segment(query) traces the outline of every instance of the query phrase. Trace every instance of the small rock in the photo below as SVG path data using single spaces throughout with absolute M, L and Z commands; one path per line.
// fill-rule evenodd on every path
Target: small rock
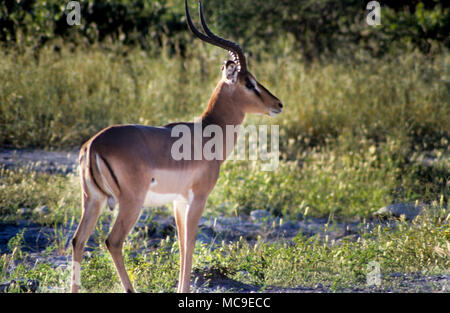
M 197 240 L 203 243 L 207 243 L 208 244 L 212 242 L 213 242 L 214 238 L 216 235 L 215 231 L 210 227 L 200 225 L 197 237 Z
M 44 206 L 39 207 L 35 209 L 36 213 L 43 215 L 45 215 L 49 213 L 50 211 L 48 207 L 49 206 L 44 205 Z
M 26 215 L 31 213 L 31 210 L 28 208 L 19 208 L 17 212 L 22 215 Z
M 0 286 L 0 293 L 3 293 L 11 291 L 9 290 L 19 289 L 23 292 L 29 292 L 33 293 L 37 291 L 39 287 L 39 281 L 35 280 L 12 280 L 5 283 L 1 283 Z
M 137 222 L 134 227 L 137 229 L 141 228 L 144 229 L 146 225 L 145 223 L 141 222 Z
M 255 210 L 251 212 L 250 215 L 251 220 L 254 221 L 258 220 L 265 219 L 269 218 L 271 215 L 270 213 L 264 210 Z
M 176 228 L 175 221 L 173 216 L 167 217 L 153 216 L 151 222 L 149 226 L 149 235 L 165 237 L 168 236 L 172 236 L 175 234 Z
M 403 203 L 391 204 L 387 206 L 381 208 L 372 215 L 383 218 L 399 218 L 403 215 L 406 220 L 412 220 L 421 213 L 424 209 L 423 204 L 412 202 L 408 203 Z
M 280 227 L 281 230 L 288 231 L 292 230 L 296 230 L 300 227 L 298 225 L 291 221 L 287 221 L 287 222 L 282 223 Z

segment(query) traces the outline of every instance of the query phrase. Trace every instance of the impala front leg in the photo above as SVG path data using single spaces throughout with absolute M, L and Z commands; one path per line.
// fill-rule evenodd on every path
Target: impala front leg
M 182 282 L 184 277 L 183 268 L 185 252 L 185 231 L 184 233 L 185 218 L 188 206 L 188 203 L 183 201 L 180 202 L 174 201 L 173 206 L 174 204 L 174 215 L 176 223 L 178 235 L 178 241 L 180 253 L 180 265 L 179 280 L 177 291 L 179 293 L 181 292 Z
M 192 264 L 192 259 L 195 246 L 197 232 L 200 219 L 206 203 L 206 197 L 198 197 L 194 196 L 194 199 L 184 209 L 180 207 L 175 208 L 177 209 L 176 217 L 179 236 L 185 237 L 179 240 L 180 244 L 180 279 L 178 288 L 178 292 L 185 293 L 190 292 L 190 283 Z M 180 218 L 183 216 L 184 214 L 184 218 Z M 182 244 L 185 247 L 181 247 Z

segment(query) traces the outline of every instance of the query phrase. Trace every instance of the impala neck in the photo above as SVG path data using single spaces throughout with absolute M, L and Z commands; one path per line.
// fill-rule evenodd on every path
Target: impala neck
M 211 97 L 207 108 L 202 115 L 201 119 L 204 126 L 213 124 L 218 125 L 225 131 L 226 125 L 230 125 L 234 126 L 241 125 L 245 117 L 245 113 L 239 104 L 233 96 L 232 87 L 222 81 L 217 86 Z
M 222 129 L 224 144 L 224 159 L 226 159 L 232 151 L 236 143 L 238 134 L 236 131 L 236 126 L 240 126 L 242 124 L 245 117 L 245 113 L 242 109 L 242 107 L 237 99 L 233 96 L 233 87 L 231 87 L 222 81 L 217 86 L 210 99 L 208 106 L 201 117 L 203 127 L 210 125 L 219 125 Z M 227 136 L 231 136 L 234 135 L 233 146 L 227 146 L 226 140 Z M 233 134 L 227 134 L 231 130 L 226 127 L 229 126 L 234 126 Z

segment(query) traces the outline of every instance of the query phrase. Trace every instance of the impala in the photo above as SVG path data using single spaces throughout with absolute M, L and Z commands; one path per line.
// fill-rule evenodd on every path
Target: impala
M 134 291 L 124 265 L 122 249 L 126 237 L 137 221 L 143 206 L 159 206 L 173 201 L 180 253 L 180 267 L 178 292 L 189 292 L 193 253 L 199 221 L 209 194 L 213 189 L 217 181 L 221 165 L 233 147 L 226 147 L 223 151 L 224 157 L 210 160 L 203 158 L 174 159 L 171 153 L 171 148 L 176 139 L 172 134 L 174 127 L 184 125 L 192 130 L 199 126 L 218 125 L 226 135 L 228 127 L 241 125 L 246 113 L 258 113 L 272 116 L 282 112 L 282 105 L 279 99 L 262 86 L 247 69 L 246 60 L 243 50 L 238 44 L 219 37 L 212 33 L 206 24 L 200 2 L 199 8 L 203 34 L 193 25 L 186 0 L 185 0 L 187 24 L 191 31 L 203 41 L 227 50 L 232 55 L 232 60 L 227 61 L 222 68 L 222 78 L 218 83 L 201 118 L 195 122 L 174 123 L 161 127 L 153 127 L 141 125 L 116 125 L 106 128 L 95 135 L 82 146 L 79 156 L 79 168 L 82 190 L 82 217 L 72 241 L 72 292 L 78 292 L 80 285 L 80 267 L 85 243 L 93 231 L 101 210 L 105 203 L 112 209 L 118 204 L 119 208 L 118 215 L 105 243 L 112 257 L 125 292 Z M 201 141 L 203 146 L 212 138 L 192 131 L 192 136 L 202 136 Z M 236 143 L 237 134 L 233 134 Z

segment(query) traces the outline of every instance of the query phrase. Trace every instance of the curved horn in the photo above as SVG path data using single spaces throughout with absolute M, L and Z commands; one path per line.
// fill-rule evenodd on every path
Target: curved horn
M 188 7 L 187 0 L 185 0 L 185 8 L 186 12 L 187 22 L 189 28 L 197 37 L 203 41 L 216 45 L 216 43 L 211 39 L 199 31 L 194 25 L 191 19 L 191 18 Z M 219 46 L 223 48 L 225 47 Z
M 205 20 L 203 13 L 201 1 L 199 0 L 199 7 L 200 15 L 202 26 L 207 35 L 200 32 L 194 25 L 191 19 L 188 7 L 187 0 L 185 0 L 186 15 L 187 19 L 187 23 L 191 31 L 199 38 L 204 41 L 209 43 L 220 47 L 227 50 L 231 55 L 233 59 L 239 66 L 239 71 L 244 73 L 247 71 L 246 60 L 244 53 L 241 47 L 236 43 L 219 37 L 213 33 L 208 27 Z
M 237 61 L 240 66 L 240 71 L 245 72 L 247 71 L 245 54 L 244 54 L 243 50 L 240 45 L 232 41 L 224 39 L 214 34 L 209 28 L 206 23 L 203 13 L 202 4 L 200 0 L 199 1 L 199 7 L 200 15 L 202 26 L 206 34 L 212 39 L 223 44 L 227 49 L 230 53 L 234 60 Z

